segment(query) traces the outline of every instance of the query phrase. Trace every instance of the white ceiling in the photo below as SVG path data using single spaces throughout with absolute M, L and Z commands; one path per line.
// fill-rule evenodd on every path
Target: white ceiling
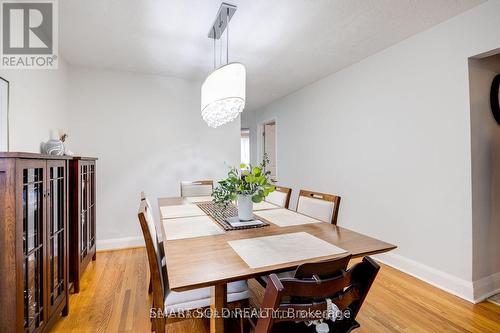
M 387 47 L 484 2 L 481 0 L 225 0 L 239 7 L 230 24 L 230 61 L 240 61 L 247 66 L 247 109 L 255 109 L 358 61 Z M 60 40 L 62 56 L 71 64 L 83 66 L 176 76 L 201 82 L 213 67 L 213 41 L 208 38 L 207 34 L 222 0 L 60 0 Z

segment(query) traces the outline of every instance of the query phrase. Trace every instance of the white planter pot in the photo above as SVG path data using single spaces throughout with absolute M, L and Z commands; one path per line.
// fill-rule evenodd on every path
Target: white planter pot
M 239 195 L 237 196 L 238 218 L 242 221 L 248 221 L 253 220 L 253 208 L 252 195 Z

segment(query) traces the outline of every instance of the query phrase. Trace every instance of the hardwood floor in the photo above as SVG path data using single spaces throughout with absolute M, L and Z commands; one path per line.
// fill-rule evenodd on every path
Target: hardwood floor
M 488 302 L 474 305 L 442 291 L 390 267 L 383 265 L 358 317 L 361 327 L 354 332 L 361 333 L 388 332 L 406 332 L 410 333 L 429 332 L 455 332 L 496 333 L 500 332 L 500 307 Z M 61 318 L 51 331 L 56 333 L 81 332 L 150 332 L 149 312 L 150 300 L 147 293 L 148 271 L 146 251 L 142 248 L 128 250 L 98 253 L 96 262 L 91 263 L 81 279 L 80 294 L 70 295 L 70 314 L 65 318 Z M 167 325 L 167 333 L 202 333 L 209 332 L 209 321 L 195 320 L 188 320 Z M 261 291 L 252 283 L 252 297 L 258 299 Z

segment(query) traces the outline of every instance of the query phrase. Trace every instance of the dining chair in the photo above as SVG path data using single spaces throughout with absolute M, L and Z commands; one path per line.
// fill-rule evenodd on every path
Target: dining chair
M 267 197 L 266 195 L 265 201 L 271 203 L 280 207 L 287 208 L 289 207 L 289 205 L 291 194 L 291 188 L 284 187 L 280 186 L 275 186 L 275 191 L 270 193 Z
M 138 212 L 138 218 L 144 237 L 152 282 L 152 292 L 153 302 L 151 312 L 155 314 L 152 318 L 152 326 L 151 330 L 157 333 L 164 333 L 168 322 L 181 320 L 180 316 L 175 317 L 169 316 L 169 314 L 184 313 L 186 311 L 209 307 L 211 303 L 211 288 L 202 288 L 181 292 L 171 291 L 169 287 L 166 260 L 162 256 L 159 243 L 156 240 L 156 228 L 149 200 L 145 199 L 141 200 Z M 247 306 L 249 293 L 246 281 L 236 281 L 228 284 L 227 291 L 227 296 L 228 306 L 235 308 Z
M 156 231 L 156 225 L 155 227 L 155 236 L 153 240 L 157 242 L 158 244 L 158 249 L 159 249 L 162 266 L 162 269 L 166 264 L 166 260 L 164 252 L 163 241 L 158 237 L 158 233 Z M 140 198 L 141 202 L 144 201 L 146 202 L 147 209 L 151 211 L 151 204 L 144 191 L 142 191 L 140 195 Z M 152 275 L 150 275 L 150 277 L 148 289 L 148 293 L 151 294 L 152 292 Z
M 197 181 L 181 181 L 181 197 L 185 197 L 210 196 L 213 191 L 213 180 L 199 180 Z
M 336 195 L 310 191 L 301 189 L 299 195 L 297 205 L 297 212 L 317 219 L 326 222 L 336 225 L 337 221 L 341 197 Z
M 341 197 L 334 195 L 300 189 L 297 207 L 297 212 L 314 218 L 324 222 L 328 222 L 336 225 Z M 267 284 L 267 280 L 265 276 L 256 277 L 257 282 L 265 288 Z M 292 271 L 286 271 L 276 274 L 280 278 L 291 277 L 294 272 Z
M 346 269 L 350 256 L 334 260 L 302 265 L 297 269 L 295 278 L 280 278 L 275 274 L 271 274 L 260 307 L 263 315 L 249 320 L 256 333 L 273 333 L 284 332 L 288 333 L 303 332 L 317 332 L 315 322 L 308 326 L 313 321 L 323 319 L 323 323 L 327 325 L 329 332 L 342 333 L 347 333 L 360 326 L 356 319 L 360 309 L 380 268 L 376 262 L 369 257 L 364 257 L 362 261 L 349 269 Z M 331 310 L 335 320 L 324 319 L 325 314 Z M 271 316 L 268 311 L 273 311 Z

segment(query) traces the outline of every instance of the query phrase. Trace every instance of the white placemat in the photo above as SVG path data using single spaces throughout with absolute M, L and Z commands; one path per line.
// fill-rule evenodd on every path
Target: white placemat
M 257 216 L 263 218 L 268 221 L 272 223 L 281 227 L 293 226 L 306 224 L 317 223 L 322 223 L 324 222 L 315 219 L 295 212 L 284 208 L 276 209 L 258 211 L 254 213 Z
M 227 242 L 250 268 L 256 268 L 281 264 L 316 258 L 325 256 L 341 254 L 348 252 L 344 250 L 305 232 L 300 232 L 286 234 L 231 241 Z
M 207 216 L 198 216 L 196 217 L 191 217 L 168 219 L 163 220 L 164 228 L 168 240 L 172 240 L 208 236 L 222 234 L 225 232 L 218 225 Z
M 212 197 L 210 196 L 197 196 L 193 197 L 186 197 L 185 199 L 189 202 L 194 203 L 201 202 L 205 202 L 212 201 Z
M 161 215 L 161 219 L 196 216 L 207 215 L 195 204 L 183 204 L 185 205 L 180 205 L 164 206 L 160 207 Z
M 253 204 L 253 210 L 255 211 L 259 210 L 276 209 L 281 208 L 281 207 L 265 201 L 261 201 L 263 202 Z

